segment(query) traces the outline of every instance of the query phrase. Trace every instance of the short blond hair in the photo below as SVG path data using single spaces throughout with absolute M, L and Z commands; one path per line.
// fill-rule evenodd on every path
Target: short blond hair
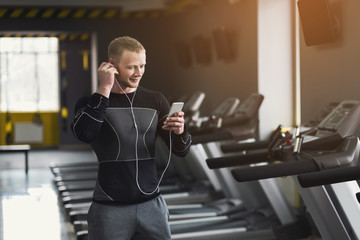
M 116 38 L 115 39 L 111 41 L 108 47 L 108 57 L 111 58 L 119 58 L 123 54 L 124 50 L 127 50 L 139 53 L 140 52 L 145 50 L 144 46 L 137 40 L 131 37 L 127 36 L 124 36 Z

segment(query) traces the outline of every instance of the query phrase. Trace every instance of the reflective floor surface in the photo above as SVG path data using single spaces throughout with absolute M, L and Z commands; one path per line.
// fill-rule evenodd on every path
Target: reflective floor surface
M 70 151 L 48 150 L 44 151 L 30 151 L 29 156 L 30 168 L 27 177 L 24 170 L 24 156 L 20 154 L 0 154 L 0 240 L 18 240 L 25 239 L 48 240 L 76 240 L 72 225 L 68 223 L 62 208 L 58 200 L 58 195 L 52 181 L 53 176 L 48 166 L 50 162 L 69 161 L 73 158 L 77 160 L 82 159 L 87 160 L 90 158 L 94 158 L 93 154 L 86 151 Z

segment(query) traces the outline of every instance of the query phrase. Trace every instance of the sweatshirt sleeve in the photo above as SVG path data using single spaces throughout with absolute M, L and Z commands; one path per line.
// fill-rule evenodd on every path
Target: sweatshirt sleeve
M 172 131 L 171 135 L 173 140 L 172 150 L 175 155 L 183 157 L 186 156 L 190 149 L 190 148 L 192 141 L 191 136 L 187 130 L 185 128 L 183 133 L 179 135 L 175 134 Z
M 83 97 L 79 99 L 75 106 L 75 115 L 73 120 L 71 124 L 71 128 L 76 138 L 83 142 L 90 143 L 95 140 L 101 128 L 104 121 L 107 106 L 108 106 L 109 102 L 108 98 L 96 93 L 95 93 L 89 97 Z

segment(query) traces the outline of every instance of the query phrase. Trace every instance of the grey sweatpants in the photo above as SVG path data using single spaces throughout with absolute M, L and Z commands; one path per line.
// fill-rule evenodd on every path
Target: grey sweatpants
M 160 195 L 156 198 L 140 204 L 122 206 L 116 205 L 107 205 L 94 202 L 91 205 L 88 215 L 88 226 L 89 240 L 166 240 L 170 240 L 171 238 L 170 228 L 168 222 L 168 212 L 166 204 Z

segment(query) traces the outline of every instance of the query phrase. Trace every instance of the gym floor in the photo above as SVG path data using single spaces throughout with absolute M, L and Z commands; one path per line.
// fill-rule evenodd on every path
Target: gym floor
M 49 168 L 50 163 L 89 161 L 96 161 L 96 157 L 94 153 L 88 149 L 75 150 L 63 149 L 54 149 L 50 150 L 30 150 L 29 155 L 29 170 L 28 175 L 25 174 L 24 163 L 24 153 L 0 153 L 0 240 L 18 240 L 23 239 L 50 240 L 76 240 L 75 234 L 72 226 L 68 221 L 58 197 L 58 193 L 52 180 L 53 176 Z
M 0 153 L 0 240 L 17 240 L 21 239 L 54 240 L 76 240 L 72 225 L 68 221 L 61 205 L 58 200 L 58 195 L 52 180 L 53 176 L 49 168 L 49 164 L 53 162 L 92 161 L 96 159 L 95 155 L 89 150 L 31 150 L 29 153 L 29 171 L 27 177 L 24 168 L 25 162 L 24 153 Z

